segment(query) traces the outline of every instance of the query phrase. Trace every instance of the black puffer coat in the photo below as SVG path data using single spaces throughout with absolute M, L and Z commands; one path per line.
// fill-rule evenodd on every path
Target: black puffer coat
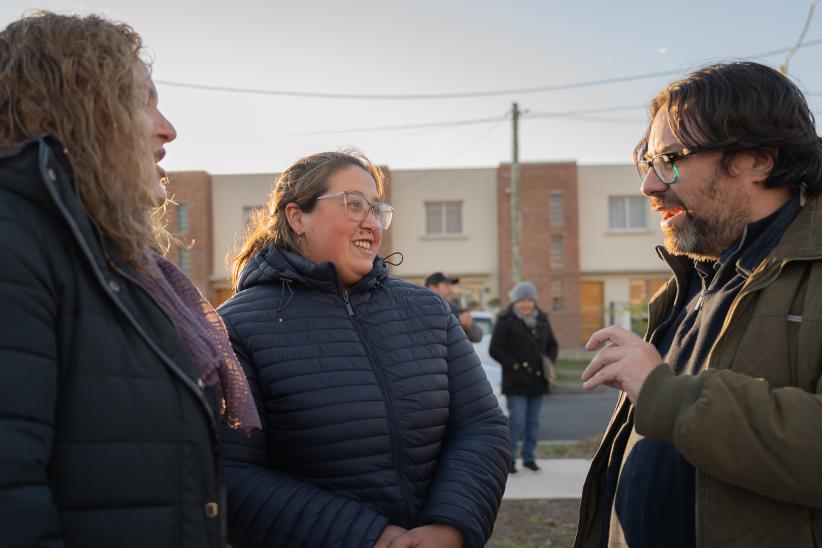
M 542 354 L 555 362 L 558 352 L 558 346 L 546 314 L 537 308 L 537 322 L 535 328 L 531 329 L 514 313 L 513 307 L 509 306 L 498 317 L 489 346 L 489 354 L 502 365 L 502 393 L 508 395 L 519 395 L 534 396 L 548 393 L 549 386 L 542 369 Z
M 217 423 L 201 388 L 191 359 L 167 317 L 137 283 L 128 269 L 112 266 L 74 192 L 71 172 L 60 142 L 47 136 L 0 155 L 0 303 L 0 488 L 0 543 L 4 548 L 38 546 L 92 548 L 222 547 L 225 541 Z
M 265 430 L 248 438 L 227 430 L 224 436 L 230 539 L 237 547 L 360 547 L 373 545 L 388 523 L 410 528 L 429 523 L 451 524 L 463 532 L 466 547 L 482 547 L 490 536 L 504 488 L 510 453 L 506 422 L 470 343 L 445 302 L 430 290 L 389 277 L 380 258 L 369 275 L 347 292 L 340 291 L 336 270 L 330 262 L 317 265 L 294 254 L 270 246 L 250 262 L 239 281 L 240 292 L 220 308 L 234 346 L 247 372 Z

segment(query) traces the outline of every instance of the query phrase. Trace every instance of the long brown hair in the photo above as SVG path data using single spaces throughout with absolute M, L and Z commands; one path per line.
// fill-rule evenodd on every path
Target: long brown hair
M 74 172 L 76 188 L 80 201 L 107 240 L 116 248 L 124 261 L 139 267 L 148 249 L 157 247 L 157 236 L 163 232 L 152 212 L 156 205 L 157 172 L 139 115 L 147 99 L 138 87 L 135 75 L 135 63 L 140 63 L 141 37 L 128 25 L 110 22 L 96 15 L 80 17 L 41 12 L 13 22 L 0 32 L 0 148 L 9 148 L 38 134 L 54 133 L 66 148 Z
M 283 172 L 269 196 L 266 206 L 256 211 L 252 214 L 240 252 L 231 259 L 232 269 L 232 287 L 235 293 L 240 275 L 249 261 L 268 246 L 272 244 L 278 247 L 302 254 L 297 236 L 291 228 L 285 214 L 287 204 L 294 203 L 304 212 L 309 213 L 315 208 L 318 197 L 327 192 L 329 178 L 338 171 L 350 166 L 357 166 L 367 171 L 374 179 L 378 193 L 382 198 L 384 190 L 384 177 L 379 167 L 372 164 L 365 155 L 354 149 L 348 149 L 338 152 L 323 152 L 300 158 Z

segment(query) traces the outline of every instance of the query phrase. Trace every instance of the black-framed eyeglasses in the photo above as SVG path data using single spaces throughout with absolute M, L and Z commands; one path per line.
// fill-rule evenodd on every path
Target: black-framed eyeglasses
M 391 205 L 385 202 L 371 203 L 366 200 L 362 195 L 356 192 L 342 191 L 319 196 L 317 199 L 331 198 L 336 197 L 343 197 L 345 215 L 348 220 L 359 222 L 365 220 L 369 212 L 373 215 L 381 229 L 386 230 L 390 225 L 392 220 L 394 209 Z
M 680 152 L 665 152 L 654 155 L 651 159 L 641 160 L 635 162 L 639 175 L 643 181 L 651 169 L 652 169 L 660 182 L 667 185 L 672 185 L 679 181 L 679 172 L 676 161 L 680 161 L 692 155 L 708 151 L 707 149 L 685 149 Z

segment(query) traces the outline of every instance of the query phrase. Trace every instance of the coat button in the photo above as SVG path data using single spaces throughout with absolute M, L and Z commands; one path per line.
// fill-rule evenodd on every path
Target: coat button
M 53 182 L 57 182 L 57 176 L 55 172 L 51 167 L 47 171 L 47 175 L 49 179 Z
M 514 371 L 518 370 L 520 366 L 518 365 L 520 364 L 515 363 L 512 368 Z
M 218 503 L 214 502 L 209 502 L 205 504 L 204 510 L 206 517 L 211 518 L 216 518 L 219 514 L 219 507 Z
M 110 288 L 115 292 L 119 292 L 120 291 L 120 287 L 118 283 L 115 281 L 114 280 L 110 280 L 109 283 Z

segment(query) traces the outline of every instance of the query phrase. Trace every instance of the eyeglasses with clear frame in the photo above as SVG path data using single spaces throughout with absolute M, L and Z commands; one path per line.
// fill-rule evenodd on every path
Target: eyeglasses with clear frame
M 673 185 L 679 181 L 679 172 L 676 161 L 680 161 L 692 155 L 708 151 L 707 149 L 685 149 L 680 152 L 665 152 L 654 155 L 651 159 L 641 160 L 635 162 L 640 177 L 643 181 L 651 169 L 652 169 L 660 182 L 667 185 Z
M 385 202 L 372 203 L 368 201 L 360 194 L 356 192 L 344 191 L 320 195 L 317 200 L 328 198 L 343 197 L 345 215 L 348 220 L 359 222 L 364 221 L 369 213 L 373 215 L 379 226 L 382 230 L 388 229 L 391 223 L 395 208 Z

